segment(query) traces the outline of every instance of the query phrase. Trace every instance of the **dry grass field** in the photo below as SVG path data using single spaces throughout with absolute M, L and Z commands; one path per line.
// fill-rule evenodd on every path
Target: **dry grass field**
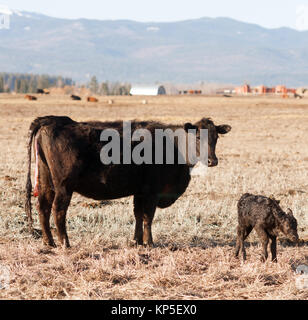
M 33 102 L 24 100 L 23 96 L 0 95 L 0 268 L 9 270 L 9 283 L 0 292 L 0 299 L 215 299 L 308 299 L 308 290 L 297 287 L 295 270 L 296 266 L 308 262 L 308 99 L 298 100 L 292 99 L 235 97 L 231 98 L 209 97 L 150 97 L 145 105 L 142 97 L 112 97 L 114 104 L 108 105 L 109 97 L 100 97 L 100 103 L 74 102 L 65 96 L 44 96 Z M 35 240 L 27 233 L 24 208 L 27 161 L 26 145 L 29 125 L 36 116 L 51 115 L 68 115 L 77 121 L 151 119 L 171 123 L 193 122 L 209 116 L 218 124 L 226 123 L 232 125 L 232 131 L 218 141 L 217 154 L 220 161 L 218 166 L 208 170 L 206 176 L 194 176 L 185 194 L 171 208 L 157 210 L 153 225 L 154 248 L 133 247 L 131 243 L 134 227 L 133 205 L 131 197 L 113 201 L 97 202 L 75 194 L 68 212 L 67 226 L 72 248 L 66 250 L 61 248 L 51 249 L 44 246 L 41 239 Z M 247 240 L 247 262 L 235 259 L 233 254 L 236 236 L 237 218 L 236 202 L 244 192 L 272 195 L 281 200 L 282 209 L 292 208 L 298 223 L 298 231 L 302 241 L 300 246 L 294 246 L 281 235 L 278 242 L 278 263 L 260 263 L 261 247 L 254 231 Z M 35 228 L 39 228 L 37 212 L 34 205 Z

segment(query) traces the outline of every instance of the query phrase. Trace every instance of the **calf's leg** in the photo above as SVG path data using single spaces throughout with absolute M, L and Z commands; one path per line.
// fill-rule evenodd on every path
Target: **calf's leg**
M 264 262 L 265 262 L 268 257 L 268 253 L 267 249 L 269 241 L 269 237 L 267 233 L 266 232 L 263 227 L 259 226 L 257 226 L 256 229 L 256 231 L 261 241 L 263 250 L 262 251 L 261 261 Z
M 239 226 L 237 228 L 237 238 L 235 250 L 235 255 L 237 258 L 240 251 L 241 249 L 242 251 L 243 241 L 243 228 Z
M 273 262 L 277 262 L 277 237 L 274 235 L 270 235 L 271 243 L 271 248 L 272 260 Z
M 245 248 L 244 241 L 249 235 L 251 232 L 253 228 L 250 226 L 246 227 L 242 227 L 238 226 L 237 233 L 237 239 L 235 252 L 235 256 L 238 257 L 239 251 L 241 250 L 243 255 L 243 259 L 245 262 L 246 258 L 246 252 Z

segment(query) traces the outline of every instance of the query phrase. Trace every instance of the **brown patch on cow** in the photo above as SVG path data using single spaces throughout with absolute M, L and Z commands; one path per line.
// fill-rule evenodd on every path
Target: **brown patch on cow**
M 98 99 L 93 97 L 88 97 L 87 100 L 89 102 L 98 102 Z
M 30 101 L 34 101 L 38 99 L 34 96 L 30 95 L 25 95 L 25 99 L 29 100 Z

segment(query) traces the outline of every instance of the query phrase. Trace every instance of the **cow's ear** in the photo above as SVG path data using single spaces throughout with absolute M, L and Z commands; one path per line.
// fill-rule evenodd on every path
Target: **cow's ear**
M 198 130 L 198 127 L 190 123 L 186 123 L 185 125 L 184 123 L 184 129 L 187 133 L 188 131 L 189 130 Z
M 225 134 L 231 131 L 231 126 L 227 125 L 218 125 L 220 126 L 216 126 L 216 129 L 219 134 Z

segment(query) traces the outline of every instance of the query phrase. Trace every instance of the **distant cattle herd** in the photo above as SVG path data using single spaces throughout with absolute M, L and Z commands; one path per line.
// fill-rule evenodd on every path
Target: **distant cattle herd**
M 37 89 L 37 94 L 44 95 L 42 94 L 49 95 L 50 93 L 50 91 L 46 89 Z M 25 94 L 25 99 L 29 100 L 30 101 L 35 101 L 39 99 L 35 96 L 27 94 L 26 96 Z M 87 97 L 86 100 L 88 102 L 99 102 L 99 100 L 97 98 L 93 97 Z M 81 101 L 82 99 L 81 97 L 72 94 L 70 97 L 72 100 L 77 101 Z

